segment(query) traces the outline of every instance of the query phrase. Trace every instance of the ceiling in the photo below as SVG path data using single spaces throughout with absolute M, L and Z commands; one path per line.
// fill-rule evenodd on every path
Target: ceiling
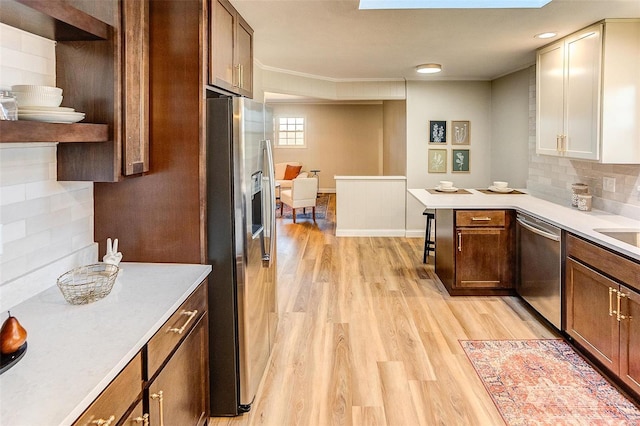
M 604 18 L 621 18 L 640 17 L 640 0 L 555 0 L 540 9 L 442 9 L 420 10 L 358 10 L 358 0 L 231 0 L 233 5 L 254 29 L 254 57 L 264 67 L 339 81 L 377 79 L 435 80 L 491 80 L 524 68 L 535 63 L 535 49 L 551 42 L 534 38 L 536 34 L 553 30 L 561 37 Z M 415 68 L 419 63 L 442 63 L 443 71 L 439 74 L 423 76 L 416 73 Z

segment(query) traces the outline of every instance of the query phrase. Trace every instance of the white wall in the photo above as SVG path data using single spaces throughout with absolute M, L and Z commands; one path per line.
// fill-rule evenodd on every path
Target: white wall
M 491 83 L 487 81 L 473 82 L 466 81 L 458 82 L 431 82 L 409 81 L 407 85 L 407 188 L 424 188 L 436 186 L 440 180 L 452 180 L 456 186 L 475 188 L 488 186 L 492 180 L 492 152 Z M 448 135 L 451 135 L 451 120 L 470 120 L 470 145 L 466 146 L 461 145 L 454 148 L 470 149 L 470 173 L 451 173 L 451 151 L 453 146 L 449 140 L 445 146 L 429 144 L 428 126 L 429 120 L 446 120 L 448 125 Z M 425 222 L 422 213 L 424 207 L 409 195 L 407 199 L 407 236 L 423 236 Z M 430 148 L 446 148 L 448 152 L 447 173 L 427 173 L 427 155 Z
M 530 89 L 529 82 L 531 67 L 492 81 L 492 123 L 491 156 L 492 160 L 490 176 L 492 181 L 497 180 L 508 181 L 511 188 L 525 188 L 528 175 L 528 154 L 530 125 L 535 131 L 535 122 L 530 122 L 529 116 L 530 98 Z
M 56 143 L 1 143 L 0 148 L 0 224 L 2 231 L 0 257 L 0 310 L 6 309 L 54 284 L 57 276 L 74 266 L 96 261 L 97 254 L 93 234 L 93 184 L 84 182 L 56 182 Z M 55 85 L 55 42 L 0 24 L 0 90 L 6 90 L 15 84 L 32 84 Z
M 306 118 L 307 126 L 305 135 L 307 146 L 303 148 L 275 148 L 274 153 L 275 162 L 297 161 L 303 164 L 303 170 L 319 169 L 319 187 L 321 192 L 335 192 L 335 175 L 348 175 L 377 176 L 382 174 L 382 135 L 383 111 L 382 102 L 362 104 L 338 103 L 321 103 L 317 104 L 301 103 L 272 103 L 274 116 L 302 116 Z

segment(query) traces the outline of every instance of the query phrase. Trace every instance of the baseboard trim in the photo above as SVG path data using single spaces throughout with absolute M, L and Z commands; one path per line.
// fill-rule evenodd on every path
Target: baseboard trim
M 406 230 L 405 235 L 408 238 L 424 238 L 425 234 L 425 231 L 423 230 Z
M 336 230 L 336 236 L 339 237 L 405 237 L 405 229 L 343 229 L 341 230 Z

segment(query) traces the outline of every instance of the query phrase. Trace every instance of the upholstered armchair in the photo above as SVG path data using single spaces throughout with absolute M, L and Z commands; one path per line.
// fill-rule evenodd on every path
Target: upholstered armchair
M 285 162 L 281 163 L 276 163 L 274 167 L 274 172 L 276 183 L 280 184 L 280 190 L 287 189 L 292 187 L 292 180 L 296 178 L 304 178 L 308 177 L 307 172 L 301 172 L 302 167 L 301 163 L 295 162 Z
M 296 209 L 310 207 L 312 208 L 312 215 L 314 223 L 316 222 L 315 213 L 315 209 L 318 191 L 318 178 L 299 178 L 301 177 L 292 180 L 292 187 L 289 189 L 281 189 L 280 196 L 280 214 L 282 215 L 283 204 L 289 205 L 292 209 L 293 222 L 296 223 Z

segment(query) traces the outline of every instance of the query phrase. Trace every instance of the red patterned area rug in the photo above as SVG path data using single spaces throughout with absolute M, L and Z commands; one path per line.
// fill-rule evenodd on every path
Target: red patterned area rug
M 325 219 L 329 198 L 329 194 L 319 194 L 316 203 L 316 219 Z M 306 208 L 306 212 L 304 214 L 302 208 L 298 208 L 296 211 L 297 213 L 297 219 L 312 219 L 312 208 Z M 291 207 L 285 204 L 283 207 L 282 218 L 292 219 L 292 211 Z M 276 217 L 279 217 L 279 213 L 280 211 L 278 206 Z
M 552 339 L 548 340 L 509 340 L 459 341 L 507 425 L 601 425 L 640 426 L 640 410 L 608 382 L 564 341 Z

